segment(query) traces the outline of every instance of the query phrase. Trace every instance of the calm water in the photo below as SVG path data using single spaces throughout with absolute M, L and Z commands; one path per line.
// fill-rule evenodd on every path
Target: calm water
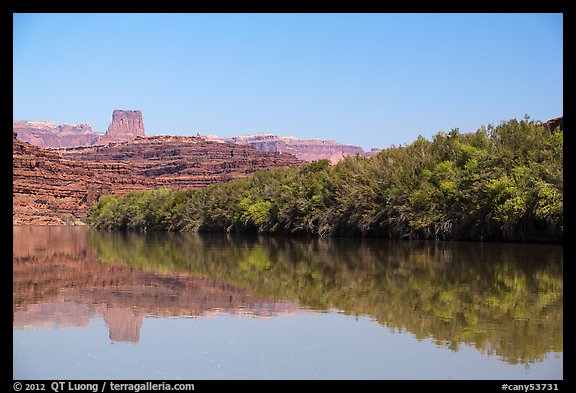
M 96 231 L 81 227 L 13 227 L 13 348 L 14 379 L 443 379 L 563 379 L 563 305 L 562 246 L 545 245 L 453 243 L 348 239 L 263 238 L 242 236 L 175 234 L 128 234 Z

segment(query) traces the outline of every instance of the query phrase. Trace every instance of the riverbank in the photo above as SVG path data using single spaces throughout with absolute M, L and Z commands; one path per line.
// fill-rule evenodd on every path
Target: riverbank
M 348 157 L 332 167 L 328 161 L 319 161 L 293 168 L 259 172 L 247 178 L 216 184 L 204 189 L 181 191 L 166 189 L 134 192 L 119 196 L 104 196 L 88 211 L 85 221 L 95 228 L 146 231 L 154 230 L 281 234 L 323 236 L 364 236 L 385 238 L 484 241 L 532 241 L 563 242 L 563 132 L 559 128 L 552 132 L 538 122 L 525 119 L 504 122 L 497 126 L 482 127 L 474 133 L 461 133 L 457 130 L 436 133 L 431 142 L 421 137 L 409 145 L 385 149 L 372 158 Z

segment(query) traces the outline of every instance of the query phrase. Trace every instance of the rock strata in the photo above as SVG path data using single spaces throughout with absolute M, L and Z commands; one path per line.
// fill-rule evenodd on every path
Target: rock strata
M 267 151 L 289 153 L 304 161 L 314 161 L 324 159 L 330 160 L 333 165 L 347 156 L 365 155 L 365 152 L 361 147 L 341 144 L 332 140 L 310 139 L 299 139 L 291 136 L 286 137 L 269 134 L 256 134 L 229 138 L 224 138 L 216 136 L 205 136 L 206 139 L 216 141 L 223 143 L 227 143 L 252 146 L 262 151 Z
M 19 140 L 41 147 L 52 148 L 72 147 L 76 146 L 91 145 L 97 142 L 101 139 L 101 134 L 94 132 L 89 124 L 68 124 L 56 125 L 52 122 L 26 121 L 13 121 L 13 132 L 17 132 Z
M 47 225 L 80 224 L 83 216 L 90 206 L 103 194 L 120 194 L 132 191 L 160 188 L 184 189 L 205 187 L 213 183 L 246 176 L 258 170 L 296 166 L 302 163 L 290 154 L 259 151 L 249 146 L 230 145 L 206 141 L 200 138 L 167 136 L 139 137 L 133 141 L 108 144 L 104 146 L 81 147 L 56 150 L 44 149 L 18 140 L 13 132 L 13 225 Z

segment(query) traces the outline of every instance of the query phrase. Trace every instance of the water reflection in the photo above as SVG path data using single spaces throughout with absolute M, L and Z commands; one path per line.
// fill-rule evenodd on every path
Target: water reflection
M 189 234 L 145 234 L 100 232 L 79 228 L 54 228 L 14 227 L 14 327 L 70 323 L 80 325 L 93 315 L 102 314 L 109 328 L 111 340 L 137 341 L 143 316 L 205 316 L 220 312 L 265 317 L 298 311 L 301 307 L 322 310 L 337 309 L 351 315 L 367 315 L 392 330 L 412 333 L 419 339 L 432 338 L 436 344 L 457 351 L 462 343 L 473 345 L 480 352 L 497 355 L 510 363 L 529 363 L 543 359 L 548 352 L 562 352 L 562 285 L 562 248 L 558 246 L 388 241 L 372 239 L 319 239 L 209 236 Z
M 118 260 L 118 264 L 103 264 L 87 244 L 87 230 L 83 228 L 51 227 L 15 227 L 13 242 L 13 296 L 14 328 L 40 327 L 87 326 L 91 317 L 102 316 L 109 329 L 109 336 L 112 341 L 138 342 L 143 316 L 170 317 L 190 317 L 215 315 L 222 313 L 254 317 L 266 317 L 293 312 L 299 306 L 285 302 L 273 302 L 255 296 L 250 292 L 210 278 L 180 270 L 171 270 L 163 263 L 171 256 L 166 254 L 158 262 L 159 272 L 132 267 L 143 249 L 134 250 L 133 259 Z M 92 232 L 90 240 L 98 242 L 107 240 Z M 113 240 L 109 245 L 114 248 L 119 244 Z

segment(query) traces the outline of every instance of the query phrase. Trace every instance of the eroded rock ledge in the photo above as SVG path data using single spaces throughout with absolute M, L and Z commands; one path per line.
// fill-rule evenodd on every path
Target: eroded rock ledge
M 258 170 L 296 166 L 302 163 L 291 154 L 272 152 L 261 152 L 249 146 L 231 145 L 207 141 L 196 137 L 165 136 L 139 137 L 133 141 L 113 143 L 103 146 L 81 147 L 54 150 L 42 148 L 17 140 L 17 133 L 13 131 L 13 225 L 45 225 L 82 224 L 81 219 L 90 206 L 103 194 L 120 194 L 132 191 L 159 188 L 185 189 L 205 187 L 213 183 L 246 176 Z

